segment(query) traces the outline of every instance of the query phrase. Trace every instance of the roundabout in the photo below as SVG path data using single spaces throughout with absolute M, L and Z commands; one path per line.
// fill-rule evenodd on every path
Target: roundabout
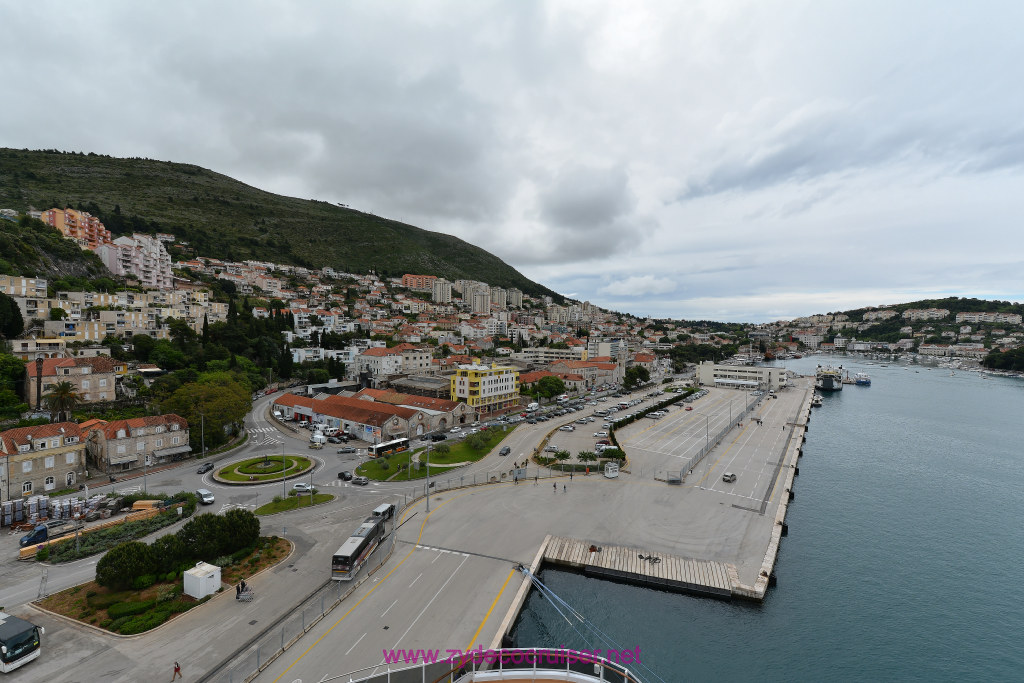
M 237 461 L 224 466 L 213 472 L 213 479 L 219 483 L 231 485 L 258 485 L 292 478 L 307 474 L 318 464 L 311 458 L 304 456 L 287 454 L 282 456 L 260 456 Z

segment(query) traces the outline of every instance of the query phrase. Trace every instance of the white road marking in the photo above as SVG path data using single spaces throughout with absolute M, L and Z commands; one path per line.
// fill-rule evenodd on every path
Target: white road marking
M 394 605 L 397 604 L 398 599 L 394 599 L 396 600 L 382 613 L 381 617 L 383 618 Z
M 367 634 L 365 632 L 349 649 L 345 654 L 346 656 L 350 654 L 351 652 L 358 644 Z
M 410 589 L 421 577 L 422 577 L 423 573 L 421 572 L 414 580 L 409 586 Z

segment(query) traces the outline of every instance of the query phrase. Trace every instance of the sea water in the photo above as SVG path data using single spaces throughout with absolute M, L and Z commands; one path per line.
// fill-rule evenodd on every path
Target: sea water
M 1024 562 L 1024 427 L 1024 381 L 914 364 L 882 366 L 855 359 L 817 356 L 784 363 L 790 370 L 812 375 L 818 362 L 844 365 L 844 370 L 871 374 L 872 386 L 847 385 L 842 392 L 824 394 L 824 405 L 814 409 L 787 519 L 790 534 L 782 540 L 775 571 L 779 581 L 761 604 L 703 598 L 614 583 L 552 568 L 541 571 L 541 580 L 622 648 L 640 647 L 644 668 L 636 672 L 642 681 L 986 680 L 1024 680 L 1024 608 L 1021 601 L 1021 567 Z M 512 633 L 517 647 L 608 647 L 566 620 L 534 590 Z

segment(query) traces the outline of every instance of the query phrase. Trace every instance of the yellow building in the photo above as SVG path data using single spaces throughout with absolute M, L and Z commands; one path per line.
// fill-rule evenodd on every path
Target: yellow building
M 482 416 L 499 412 L 518 406 L 519 392 L 519 374 L 516 368 L 493 364 L 489 366 L 474 364 L 460 365 L 451 379 L 451 401 L 463 401 Z

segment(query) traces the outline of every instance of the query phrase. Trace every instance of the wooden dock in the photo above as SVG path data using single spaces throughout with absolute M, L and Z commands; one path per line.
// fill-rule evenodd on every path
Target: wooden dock
M 732 597 L 732 577 L 737 573 L 726 563 L 714 561 L 691 559 L 630 547 L 599 545 L 575 539 L 551 536 L 547 540 L 543 553 L 544 560 L 553 564 L 582 569 L 585 574 L 612 578 L 631 583 L 725 598 Z M 657 558 L 661 561 L 642 560 L 640 555 Z M 595 552 L 591 551 L 592 547 L 601 549 Z

